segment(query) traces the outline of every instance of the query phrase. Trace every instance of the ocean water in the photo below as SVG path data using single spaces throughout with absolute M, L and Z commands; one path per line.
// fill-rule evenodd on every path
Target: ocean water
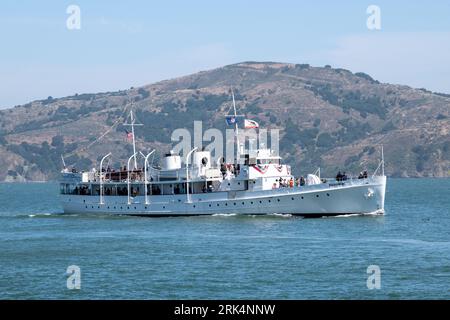
M 60 213 L 57 184 L 0 184 L 0 299 L 450 299 L 450 179 L 388 179 L 386 199 L 386 214 L 382 216 L 357 216 L 311 219 L 274 215 L 260 217 L 246 216 L 223 216 L 167 218 L 67 216 Z M 67 289 L 67 267 L 74 264 L 80 268 L 80 290 Z M 380 289 L 367 289 L 367 267 L 374 264 L 380 268 Z

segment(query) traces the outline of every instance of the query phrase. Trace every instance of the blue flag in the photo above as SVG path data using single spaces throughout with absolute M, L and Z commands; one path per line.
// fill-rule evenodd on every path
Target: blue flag
M 237 120 L 238 119 L 234 116 L 226 116 L 226 119 L 227 125 L 232 125 L 236 124 Z
M 235 124 L 238 124 L 242 122 L 243 116 L 237 115 L 238 116 L 231 115 L 233 116 L 226 116 L 227 124 L 227 125 L 231 126 Z

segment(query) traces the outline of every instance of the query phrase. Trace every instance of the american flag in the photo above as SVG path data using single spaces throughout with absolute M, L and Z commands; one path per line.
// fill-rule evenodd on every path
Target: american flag
M 128 139 L 130 139 L 130 141 L 133 137 L 133 133 L 128 131 L 129 130 L 125 130 L 127 138 Z

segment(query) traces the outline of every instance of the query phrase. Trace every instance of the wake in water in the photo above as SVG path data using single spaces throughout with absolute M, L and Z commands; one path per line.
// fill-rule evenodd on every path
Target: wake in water
M 229 214 L 219 213 L 218 214 L 214 214 L 210 216 L 217 217 L 230 217 L 249 218 L 264 218 L 262 217 L 268 218 L 266 217 L 273 218 L 273 217 L 280 218 L 289 218 L 294 217 L 290 214 L 282 214 L 278 213 L 264 214 L 248 214 L 242 215 L 234 213 Z
M 346 214 L 334 216 L 324 217 L 322 218 L 343 218 L 356 217 L 360 217 L 377 216 L 381 216 L 384 214 L 384 210 L 380 209 L 372 212 L 367 213 L 351 214 Z
M 292 217 L 292 214 L 287 214 L 275 213 L 271 213 L 273 214 L 268 214 L 268 216 L 280 217 L 284 218 L 288 218 Z

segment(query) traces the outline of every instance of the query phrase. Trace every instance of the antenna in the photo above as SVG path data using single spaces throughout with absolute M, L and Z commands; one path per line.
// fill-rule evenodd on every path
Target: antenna
M 127 126 L 131 126 L 132 139 L 134 159 L 134 170 L 137 170 L 137 161 L 136 154 L 137 156 L 136 149 L 135 136 L 135 132 L 134 127 L 137 126 L 141 126 L 144 124 L 135 123 L 135 119 L 134 117 L 133 110 L 131 107 L 130 114 L 130 119 L 131 123 L 126 123 L 122 125 Z

